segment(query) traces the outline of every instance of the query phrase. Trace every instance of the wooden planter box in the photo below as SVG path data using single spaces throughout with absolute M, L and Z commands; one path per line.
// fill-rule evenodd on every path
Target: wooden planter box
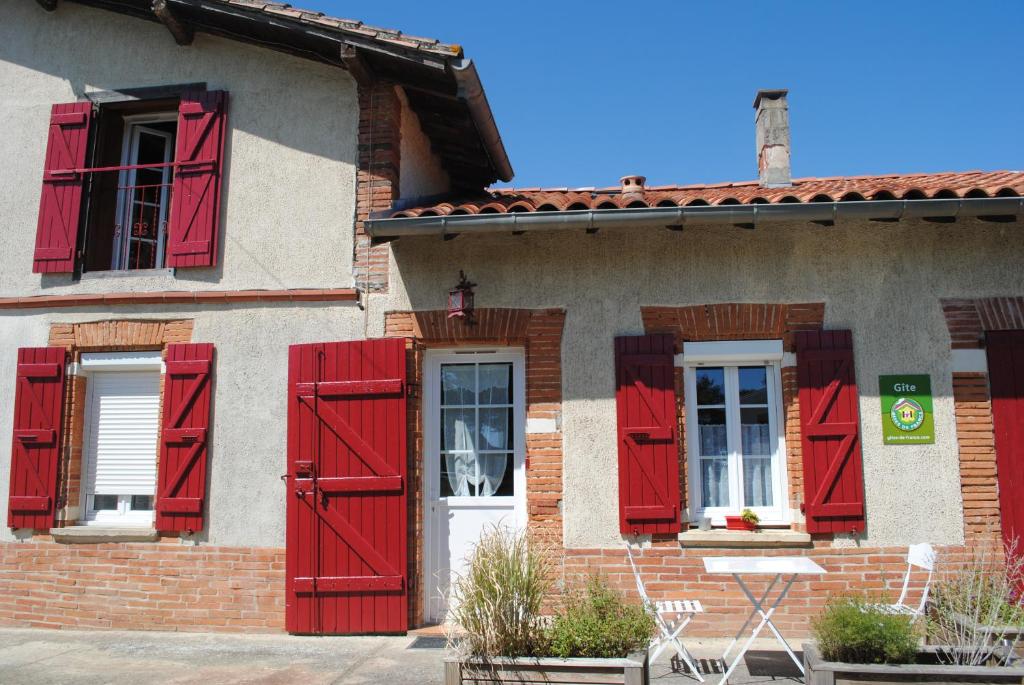
M 625 658 L 607 659 L 572 658 L 509 658 L 505 657 L 490 659 L 449 657 L 445 659 L 445 685 L 523 683 L 580 683 L 638 685 L 649 685 L 648 656 L 645 651 Z
M 1014 666 L 1007 667 L 967 666 L 936 664 L 908 664 L 894 665 L 854 664 L 824 661 L 814 644 L 803 644 L 803 651 L 807 685 L 887 685 L 893 683 L 914 683 L 927 682 L 954 685 L 970 683 L 988 683 L 992 684 L 1013 683 L 1018 685 L 1024 681 L 1024 667 Z M 925 647 L 921 653 L 933 653 L 937 651 L 934 647 Z

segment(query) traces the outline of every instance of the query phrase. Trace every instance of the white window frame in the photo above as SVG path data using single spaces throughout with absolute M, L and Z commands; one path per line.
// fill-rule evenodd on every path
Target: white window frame
M 146 124 L 177 122 L 177 113 L 169 111 L 123 116 L 124 130 L 123 136 L 121 166 L 131 166 L 137 164 L 139 140 L 139 136 L 141 132 L 163 138 L 165 142 L 165 164 L 173 161 L 175 151 L 172 143 L 174 136 L 168 132 L 146 127 Z M 129 251 L 130 238 L 131 202 L 126 188 L 136 186 L 137 169 L 124 169 L 119 172 L 116 212 L 116 221 L 121 230 L 115 233 L 111 270 L 131 270 L 125 264 Z M 165 237 L 167 220 L 169 215 L 169 190 L 164 187 L 161 191 L 161 207 L 160 224 L 157 231 L 157 246 L 155 268 L 164 268 Z M 162 184 L 170 183 L 172 176 L 172 170 L 169 166 L 162 169 Z M 124 216 L 127 209 L 129 216 Z
M 165 374 L 165 364 L 159 351 L 131 351 L 125 352 L 82 353 L 80 362 L 75 367 L 75 373 L 86 376 L 86 395 L 81 474 L 80 501 L 81 523 L 90 526 L 124 526 L 129 527 L 150 526 L 154 523 L 155 510 L 130 510 L 131 495 L 119 496 L 117 510 L 95 510 L 92 506 L 92 487 L 88 480 L 94 455 L 89 447 L 92 443 L 92 426 L 91 413 L 95 408 L 94 385 L 88 381 L 91 373 L 155 371 L 161 375 Z M 153 501 L 155 506 L 156 494 L 154 490 Z M 153 457 L 155 463 L 158 455 L 154 453 Z
M 687 446 L 691 518 L 694 523 L 707 516 L 714 526 L 724 526 L 726 515 L 737 515 L 745 508 L 749 508 L 759 516 L 762 525 L 789 525 L 792 521 L 789 499 L 782 393 L 781 370 L 783 353 L 781 340 L 741 341 L 684 343 L 684 352 L 676 357 L 676 364 L 684 367 Z M 742 457 L 739 451 L 741 442 L 737 368 L 742 366 L 766 366 L 770 441 L 774 448 L 772 456 L 772 485 L 776 504 L 771 507 L 739 507 L 743 491 Z M 724 367 L 729 450 L 730 496 L 731 507 L 703 507 L 697 416 L 696 373 L 700 367 Z
M 449 507 L 477 507 L 492 504 L 514 503 L 516 526 L 525 526 L 525 494 L 526 486 L 525 463 L 525 356 L 522 348 L 509 348 L 499 349 L 479 349 L 428 351 L 425 359 L 423 384 L 424 448 L 425 459 L 430 460 L 424 472 L 426 480 L 424 484 L 425 502 L 429 507 L 430 501 L 440 499 L 439 463 L 441 406 L 439 401 L 440 389 L 440 372 L 442 365 L 464 363 L 511 363 L 513 376 L 513 496 L 451 496 L 443 498 Z

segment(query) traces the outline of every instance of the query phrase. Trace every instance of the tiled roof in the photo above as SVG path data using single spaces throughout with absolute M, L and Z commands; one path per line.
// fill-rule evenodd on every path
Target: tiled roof
M 620 186 L 605 188 L 546 188 L 498 189 L 473 196 L 457 197 L 445 202 L 393 211 L 389 216 L 396 218 L 423 216 L 652 207 L 743 204 L 865 200 L 970 198 L 1024 195 L 1024 171 L 969 172 L 794 179 L 791 187 L 765 188 L 756 181 L 699 185 L 646 187 L 643 192 L 623 193 Z
M 313 26 L 327 27 L 363 38 L 388 44 L 395 47 L 437 54 L 446 57 L 461 57 L 463 53 L 462 47 L 455 44 L 446 44 L 434 39 L 407 35 L 400 31 L 372 26 L 359 21 L 328 16 L 321 12 L 293 7 L 285 3 L 263 2 L 256 0 L 213 0 L 222 4 L 259 11 L 272 16 L 281 16 Z

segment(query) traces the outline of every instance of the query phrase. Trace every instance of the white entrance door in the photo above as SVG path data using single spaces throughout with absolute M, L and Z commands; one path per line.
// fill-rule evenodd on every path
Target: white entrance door
M 425 549 L 424 585 L 426 594 L 426 619 L 431 622 L 443 622 L 448 612 L 448 592 L 453 577 L 462 572 L 474 544 L 487 527 L 497 525 L 520 526 L 525 525 L 525 378 L 522 349 L 479 351 L 428 351 L 424 368 Z

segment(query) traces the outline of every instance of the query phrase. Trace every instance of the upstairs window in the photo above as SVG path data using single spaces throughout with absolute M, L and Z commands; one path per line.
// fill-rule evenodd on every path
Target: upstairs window
M 173 98 L 133 100 L 96 106 L 86 101 L 54 106 L 51 114 L 33 269 L 37 273 L 52 273 L 212 266 L 216 263 L 227 95 L 224 91 L 190 91 Z
M 164 268 L 177 126 L 177 103 L 157 103 L 148 107 L 149 113 L 133 113 L 106 107 L 100 109 L 97 119 L 96 168 L 108 170 L 91 173 L 88 188 L 88 212 L 83 250 L 83 272 Z

